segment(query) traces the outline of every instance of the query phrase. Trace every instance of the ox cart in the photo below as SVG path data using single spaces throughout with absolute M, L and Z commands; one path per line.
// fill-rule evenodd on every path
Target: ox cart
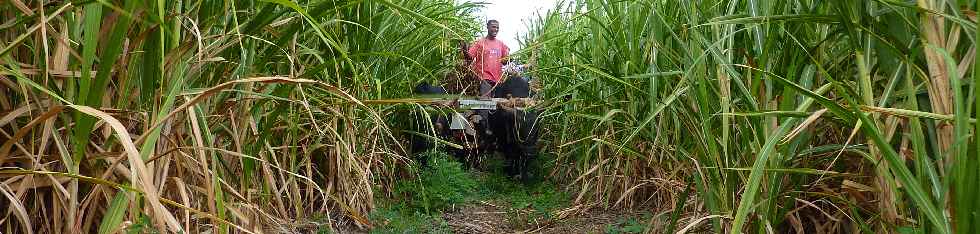
M 433 107 L 440 110 L 429 114 L 427 118 L 417 117 L 415 126 L 416 130 L 412 132 L 412 151 L 419 152 L 440 148 L 447 151 L 469 167 L 479 167 L 484 155 L 500 152 L 506 159 L 505 169 L 508 175 L 526 181 L 529 177 L 529 163 L 537 156 L 538 150 L 537 146 L 540 126 L 538 122 L 540 104 L 526 94 L 515 97 L 505 89 L 495 93 L 493 98 L 457 97 L 425 98 L 417 99 L 417 103 Z M 420 94 L 439 95 L 438 90 L 434 92 L 420 92 Z M 443 145 L 449 147 L 437 147 Z

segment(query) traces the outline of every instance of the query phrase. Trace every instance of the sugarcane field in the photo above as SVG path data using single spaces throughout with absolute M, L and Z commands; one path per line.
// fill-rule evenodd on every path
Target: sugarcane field
M 977 14 L 980 4 L 973 0 L 199 0 L 0 0 L 0 234 L 71 233 L 623 233 L 980 234 L 980 112 Z

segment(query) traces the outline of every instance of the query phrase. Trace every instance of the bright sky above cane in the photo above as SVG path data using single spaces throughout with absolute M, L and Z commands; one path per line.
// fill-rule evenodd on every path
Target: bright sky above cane
M 483 8 L 476 14 L 484 20 L 495 19 L 500 22 L 500 30 L 497 37 L 505 43 L 512 51 L 516 51 L 520 49 L 517 37 L 526 33 L 528 21 L 534 17 L 537 11 L 544 12 L 553 9 L 560 0 L 462 0 L 460 1 L 478 2 L 482 2 L 486 3 Z M 481 35 L 485 36 L 485 30 Z

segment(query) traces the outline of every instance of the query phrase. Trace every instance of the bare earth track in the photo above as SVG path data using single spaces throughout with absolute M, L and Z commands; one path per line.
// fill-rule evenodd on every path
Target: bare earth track
M 562 219 L 555 219 L 523 220 L 522 216 L 527 217 L 530 210 L 513 211 L 503 205 L 497 205 L 491 201 L 472 203 L 443 214 L 443 218 L 448 222 L 454 233 L 589 233 L 607 233 L 607 228 L 620 225 L 623 220 L 640 217 L 639 213 L 628 211 L 618 211 L 612 210 L 587 212 L 589 214 L 578 214 Z

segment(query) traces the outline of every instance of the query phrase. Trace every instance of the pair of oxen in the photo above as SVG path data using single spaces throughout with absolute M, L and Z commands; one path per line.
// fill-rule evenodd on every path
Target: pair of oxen
M 532 107 L 505 107 L 494 110 L 470 110 L 461 112 L 438 112 L 427 116 L 431 119 L 427 122 L 424 115 L 416 115 L 414 127 L 417 133 L 434 133 L 438 136 L 429 136 L 411 135 L 412 149 L 416 154 L 436 148 L 440 141 L 451 142 L 461 147 L 439 147 L 447 151 L 469 167 L 479 167 L 484 158 L 498 151 L 505 157 L 505 172 L 513 178 L 527 182 L 530 176 L 531 164 L 538 153 L 539 124 L 538 119 L 540 112 Z M 493 98 L 530 98 L 533 94 L 526 78 L 514 77 L 507 79 L 492 90 Z M 416 87 L 415 94 L 447 94 L 443 87 L 422 83 Z M 417 158 L 425 166 L 427 158 Z

